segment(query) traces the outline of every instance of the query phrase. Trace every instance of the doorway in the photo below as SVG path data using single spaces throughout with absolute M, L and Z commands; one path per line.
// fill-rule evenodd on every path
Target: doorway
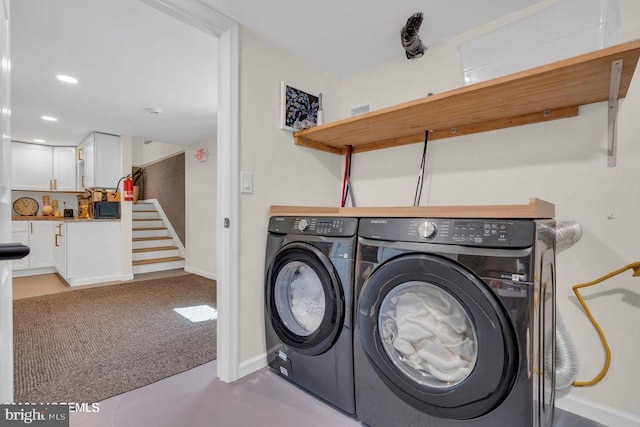
M 237 199 L 237 142 L 238 129 L 237 94 L 238 80 L 237 67 L 238 29 L 235 23 L 198 2 L 182 1 L 175 2 L 163 1 L 145 1 L 179 19 L 219 37 L 220 48 L 218 54 L 220 69 L 219 89 L 220 96 L 217 137 L 218 143 L 216 154 L 218 182 L 217 202 L 220 207 L 216 217 L 217 241 L 219 249 L 217 257 L 218 279 L 232 286 L 225 286 L 225 291 L 220 293 L 219 298 L 220 321 L 218 325 L 218 376 L 225 381 L 233 381 L 237 376 L 237 342 L 236 337 L 237 325 L 235 303 L 237 296 L 236 284 L 237 280 L 237 227 L 238 204 Z M 11 381 L 10 370 L 3 369 L 0 380 L 3 386 L 1 399 L 12 401 L 10 387 L 4 386 Z M 10 218 L 5 206 L 0 225 L 4 238 L 10 230 Z M 2 345 L 2 360 L 4 368 L 9 366 L 11 346 Z M 7 164 L 8 141 L 3 139 L 3 165 Z M 3 295 L 1 302 L 5 308 L 10 304 L 10 296 Z M 3 333 L 10 332 L 11 322 L 3 322 Z M 222 228 L 223 218 L 229 218 L 232 227 Z M 9 178 L 3 174 L 1 184 L 8 186 Z M 11 169 L 2 167 L 6 171 Z

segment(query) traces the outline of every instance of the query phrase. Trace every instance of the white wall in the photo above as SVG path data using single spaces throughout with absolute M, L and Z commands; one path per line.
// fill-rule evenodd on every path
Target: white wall
M 142 166 L 159 161 L 185 151 L 185 146 L 154 141 L 147 144 L 145 144 L 143 138 L 133 137 L 132 140 L 132 164 L 136 166 Z
M 185 147 L 185 202 L 186 250 L 186 270 L 215 280 L 216 274 L 216 219 L 217 212 L 216 207 L 217 187 L 216 154 L 217 148 L 215 136 L 199 143 Z M 208 148 L 209 158 L 205 163 L 196 161 L 195 154 L 198 148 Z
M 275 204 L 336 205 L 339 201 L 340 156 L 294 146 L 291 132 L 279 130 L 280 81 L 284 80 L 293 86 L 313 92 L 322 92 L 327 121 L 336 120 L 338 108 L 338 80 L 327 73 L 319 70 L 305 61 L 290 54 L 243 28 L 240 33 L 240 166 L 242 171 L 252 172 L 254 179 L 254 194 L 242 194 L 240 198 L 240 252 L 239 305 L 241 309 L 239 323 L 239 359 L 246 361 L 265 352 L 263 291 L 264 283 L 264 265 L 269 207 Z
M 581 108 L 579 117 L 432 142 L 429 146 L 426 181 L 422 201 L 422 205 L 475 204 L 527 204 L 529 197 L 537 197 L 556 203 L 557 218 L 577 220 L 584 228 L 584 237 L 575 247 L 557 257 L 558 306 L 575 341 L 581 365 L 580 379 L 591 379 L 603 365 L 603 351 L 596 334 L 572 296 L 571 285 L 594 279 L 639 258 L 637 241 L 640 237 L 636 220 L 640 207 L 638 172 L 640 168 L 640 121 L 637 116 L 640 106 L 640 73 L 638 71 L 626 98 L 621 102 L 618 132 L 618 167 L 608 169 L 606 156 L 607 108 L 604 102 Z M 398 59 L 341 81 L 341 115 L 346 118 L 350 106 L 371 102 L 376 109 L 462 86 L 458 47 L 462 43 L 555 1 L 544 2 L 431 47 L 421 60 Z M 640 381 L 640 370 L 637 365 L 640 343 L 637 339 L 636 325 L 640 323 L 640 281 L 627 274 L 584 293 L 595 315 L 606 333 L 613 352 L 611 369 L 605 379 L 595 387 L 571 389 L 570 397 L 577 397 L 640 417 L 640 408 L 636 386 Z M 413 145 L 354 155 L 351 180 L 359 206 L 411 205 L 416 184 L 422 145 Z M 640 37 L 640 1 L 620 0 L 622 26 L 619 33 L 619 43 Z

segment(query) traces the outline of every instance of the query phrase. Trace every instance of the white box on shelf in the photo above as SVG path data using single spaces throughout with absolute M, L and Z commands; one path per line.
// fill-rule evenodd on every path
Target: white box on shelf
M 519 20 L 463 44 L 459 48 L 464 85 L 469 85 L 605 48 L 617 43 L 617 30 L 620 25 L 617 0 L 564 0 Z

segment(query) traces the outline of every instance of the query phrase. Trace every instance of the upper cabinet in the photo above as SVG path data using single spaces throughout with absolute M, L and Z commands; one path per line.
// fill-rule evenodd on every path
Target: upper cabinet
M 13 189 L 18 190 L 47 191 L 76 191 L 76 170 L 75 166 L 76 152 L 76 147 L 55 147 L 32 144 L 12 142 L 13 158 Z
M 76 191 L 77 187 L 76 170 L 76 147 L 53 147 L 53 162 L 54 190 L 59 191 Z
M 121 152 L 120 137 L 118 136 L 97 133 L 93 133 L 86 138 L 78 147 L 78 161 L 79 189 L 88 188 L 115 188 L 121 175 Z
M 32 144 L 12 142 L 13 170 L 13 189 L 22 190 L 53 191 L 53 147 Z

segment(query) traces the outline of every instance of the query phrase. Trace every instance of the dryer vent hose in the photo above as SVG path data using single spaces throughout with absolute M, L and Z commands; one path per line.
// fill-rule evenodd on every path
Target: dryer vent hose
M 555 372 L 555 386 L 556 390 L 562 390 L 570 388 L 577 378 L 579 368 L 579 364 L 574 344 L 559 312 L 556 307 L 556 326 L 555 345 L 556 349 Z M 551 345 L 546 347 L 545 354 L 546 365 L 544 369 L 551 373 L 551 362 L 553 358 Z
M 556 306 L 556 327 L 555 342 L 556 356 L 555 363 L 556 389 L 560 390 L 569 389 L 577 378 L 579 368 L 579 364 L 574 344 L 560 314 Z M 559 253 L 567 249 L 579 241 L 583 234 L 582 227 L 577 222 L 569 221 L 557 222 L 555 227 L 552 231 L 555 236 L 556 246 L 556 252 Z M 545 360 L 548 365 L 544 367 L 550 372 L 553 356 L 551 353 L 553 347 L 550 346 L 545 349 Z
M 571 221 L 564 221 L 556 223 L 555 229 L 556 247 L 557 253 L 564 251 L 581 239 L 583 233 L 582 228 L 578 223 Z

